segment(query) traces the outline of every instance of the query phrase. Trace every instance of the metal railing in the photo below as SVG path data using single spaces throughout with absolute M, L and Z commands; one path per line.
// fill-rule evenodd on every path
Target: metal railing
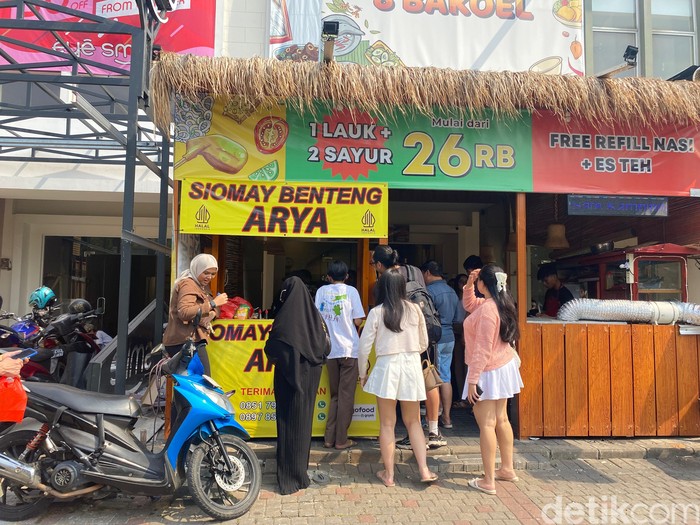
M 145 384 L 151 364 L 149 354 L 154 346 L 153 336 L 155 332 L 156 308 L 157 300 L 154 300 L 129 322 L 127 338 L 126 394 L 136 392 Z M 85 372 L 87 390 L 104 393 L 113 393 L 116 379 L 116 355 L 118 340 L 118 335 L 90 361 Z

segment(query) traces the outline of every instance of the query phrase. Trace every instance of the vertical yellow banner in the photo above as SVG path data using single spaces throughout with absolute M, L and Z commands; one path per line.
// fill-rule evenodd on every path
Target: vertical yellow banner
M 276 437 L 275 402 L 273 384 L 274 367 L 267 360 L 263 349 L 273 321 L 261 319 L 239 320 L 217 320 L 213 325 L 212 337 L 208 349 L 213 378 L 227 391 L 236 390 L 230 399 L 235 408 L 236 418 L 253 438 Z M 379 432 L 379 420 L 375 396 L 364 392 L 358 382 L 356 389 L 353 419 L 349 431 L 350 436 L 377 437 Z M 324 367 L 316 399 L 312 436 L 324 436 L 330 398 L 327 373 Z M 373 354 L 369 362 L 373 362 Z

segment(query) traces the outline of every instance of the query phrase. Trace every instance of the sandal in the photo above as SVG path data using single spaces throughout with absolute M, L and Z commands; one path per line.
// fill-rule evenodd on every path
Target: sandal
M 323 443 L 323 447 L 328 449 L 333 448 L 334 448 L 334 444 L 333 443 L 325 442 Z
M 386 477 L 386 472 L 385 470 L 381 470 L 376 473 L 377 478 L 382 481 L 382 482 L 385 486 L 390 488 L 395 486 L 395 482 L 392 480 L 388 480 Z
M 511 477 L 504 477 L 497 475 L 495 475 L 494 479 L 498 481 L 512 482 L 516 482 L 519 481 L 519 476 L 515 475 Z
M 357 442 L 353 441 L 352 439 L 348 439 L 346 443 L 341 445 L 335 445 L 335 449 L 340 450 L 344 450 L 353 447 L 357 445 Z
M 468 482 L 468 486 L 472 488 L 482 492 L 489 495 L 496 495 L 496 490 L 494 489 L 488 489 L 480 486 L 478 482 L 482 479 L 480 478 L 474 478 Z
M 437 473 L 432 473 L 431 471 L 431 475 L 427 478 L 422 478 L 421 481 L 423 483 L 431 483 L 436 481 L 440 478 L 439 477 Z

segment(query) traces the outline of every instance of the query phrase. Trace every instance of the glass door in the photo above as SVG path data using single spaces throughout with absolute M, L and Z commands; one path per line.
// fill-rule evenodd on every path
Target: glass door
M 635 299 L 649 301 L 686 301 L 685 268 L 685 259 L 681 257 L 650 258 L 638 257 L 635 261 L 635 280 L 637 292 Z

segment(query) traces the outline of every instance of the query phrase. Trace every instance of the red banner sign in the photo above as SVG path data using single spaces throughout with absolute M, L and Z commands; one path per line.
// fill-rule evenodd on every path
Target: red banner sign
M 681 128 L 676 127 L 633 129 L 621 125 L 614 128 L 606 126 L 583 126 L 578 123 L 563 123 L 551 114 L 534 114 L 532 118 L 533 148 L 533 188 L 534 192 L 641 195 L 688 196 L 691 189 L 700 187 L 700 157 L 694 141 L 700 140 L 700 127 L 696 126 Z

